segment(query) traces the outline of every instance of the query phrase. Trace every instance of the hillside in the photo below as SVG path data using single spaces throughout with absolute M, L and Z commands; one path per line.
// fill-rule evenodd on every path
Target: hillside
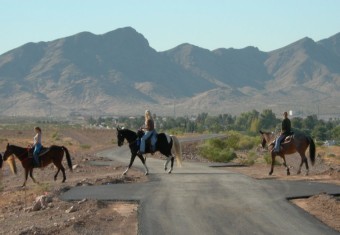
M 11 116 L 68 116 L 73 114 L 90 115 L 131 115 L 142 114 L 146 107 L 161 115 L 171 115 L 175 112 L 179 115 L 191 114 L 203 112 L 235 114 L 253 109 L 261 110 L 270 108 L 277 112 L 287 109 L 306 114 L 340 114 L 338 103 L 340 83 L 340 33 L 315 43 L 311 38 L 305 38 L 279 49 L 269 52 L 263 52 L 254 47 L 247 47 L 242 49 L 220 48 L 212 51 L 189 44 L 182 44 L 165 52 L 158 52 L 151 48 L 146 38 L 131 27 L 127 27 L 114 30 L 100 36 L 86 32 L 48 42 L 29 43 L 0 55 L 0 115 Z

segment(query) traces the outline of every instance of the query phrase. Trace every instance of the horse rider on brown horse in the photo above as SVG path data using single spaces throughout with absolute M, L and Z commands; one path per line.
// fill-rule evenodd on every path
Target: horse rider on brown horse
M 288 136 L 291 135 L 291 122 L 288 117 L 288 113 L 286 112 L 283 113 L 284 117 L 284 118 L 282 122 L 281 132 L 280 136 L 276 139 L 274 149 L 273 147 L 273 152 L 276 153 L 280 152 L 280 145 L 283 140 Z

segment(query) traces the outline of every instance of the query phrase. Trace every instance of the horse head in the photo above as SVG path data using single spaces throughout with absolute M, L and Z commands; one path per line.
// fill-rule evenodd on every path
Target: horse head
M 14 154 L 13 150 L 11 145 L 7 144 L 5 153 L 4 154 L 1 161 L 7 161 L 8 157 Z M 16 164 L 14 158 L 10 158 L 8 162 L 10 166 L 10 168 L 13 174 L 17 174 L 17 169 Z M 1 169 L 1 165 L 0 167 Z
M 260 130 L 259 132 L 260 132 L 262 139 L 261 144 L 262 148 L 264 148 L 267 142 L 266 137 L 265 138 L 266 133 Z
M 123 145 L 124 144 L 124 140 L 125 138 L 123 133 L 123 129 L 119 127 L 115 128 L 117 129 L 117 137 L 118 145 L 119 147 Z
M 269 145 L 273 140 L 274 142 L 275 137 L 275 134 L 271 132 L 264 132 L 260 130 L 259 132 L 260 132 L 262 139 L 262 140 L 261 144 L 263 148 L 264 148 L 267 143 Z
M 117 136 L 118 146 L 122 146 L 124 143 L 125 138 L 130 144 L 135 141 L 136 141 L 137 137 L 137 134 L 134 132 L 128 129 L 121 128 L 117 128 Z
M 9 146 L 9 142 L 6 147 L 5 153 L 4 153 L 3 157 L 3 161 L 6 161 L 10 155 L 11 156 L 13 154 L 14 154 L 12 149 L 10 145 Z

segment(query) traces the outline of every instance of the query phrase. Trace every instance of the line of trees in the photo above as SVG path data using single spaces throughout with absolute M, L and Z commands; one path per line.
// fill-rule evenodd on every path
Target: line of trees
M 162 117 L 154 115 L 156 126 L 158 132 L 183 133 L 195 133 L 212 132 L 216 133 L 233 130 L 244 132 L 251 135 L 257 135 L 259 130 L 262 130 L 278 132 L 280 130 L 281 126 L 282 117 L 277 117 L 270 109 L 266 109 L 261 112 L 254 110 L 235 116 L 228 114 L 221 114 L 216 116 L 212 116 L 207 113 L 201 113 L 195 116 L 189 117 Z M 327 121 L 318 119 L 316 115 L 312 115 L 304 118 L 298 117 L 290 117 L 293 130 L 301 131 L 309 135 L 318 140 L 333 140 L 340 141 L 340 119 L 331 119 Z M 88 120 L 90 124 L 99 124 L 113 127 L 117 125 L 121 125 L 133 130 L 140 128 L 144 123 L 144 116 L 140 116 L 138 117 L 100 118 L 96 120 L 92 118 Z

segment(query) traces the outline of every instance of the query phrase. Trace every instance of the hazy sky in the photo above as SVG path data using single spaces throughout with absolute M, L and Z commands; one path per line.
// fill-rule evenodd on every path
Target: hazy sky
M 148 40 L 151 47 L 159 51 L 167 50 L 186 42 L 211 50 L 218 48 L 243 48 L 247 46 L 255 46 L 264 51 L 270 51 L 287 45 L 295 41 L 307 36 L 316 41 L 332 36 L 340 31 L 340 0 L 118 0 L 0 0 L 0 54 L 29 42 L 49 41 L 68 36 L 84 31 L 101 34 L 123 27 L 130 26 L 134 28 Z

